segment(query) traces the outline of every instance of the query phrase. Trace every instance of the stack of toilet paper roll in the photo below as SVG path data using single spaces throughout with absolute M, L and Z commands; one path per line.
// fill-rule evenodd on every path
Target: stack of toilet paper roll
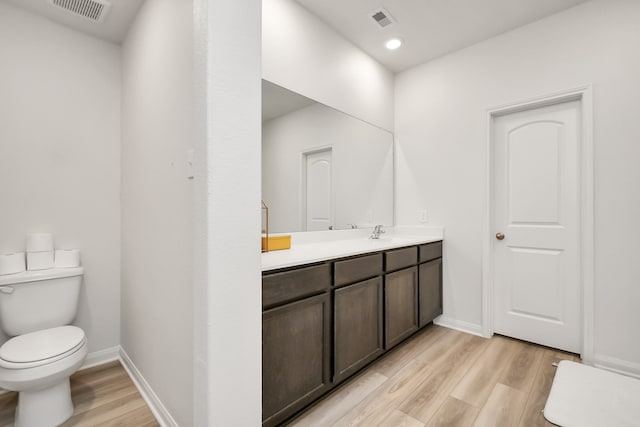
M 26 242 L 27 264 L 27 270 L 40 270 L 54 268 L 54 255 L 53 236 L 48 233 L 32 233 L 27 235 Z
M 0 255 L 0 275 L 13 274 L 24 272 L 26 270 L 25 257 L 25 252 L 17 252 L 8 254 Z
M 80 255 L 79 250 L 75 249 L 69 250 L 54 250 L 53 237 L 50 233 L 29 233 L 26 239 L 26 252 L 19 252 L 2 255 L 0 255 L 0 275 L 13 274 L 24 272 L 26 270 L 41 270 L 55 268 L 71 268 L 80 266 Z
M 55 250 L 54 259 L 54 268 L 71 268 L 80 266 L 80 255 L 79 250 L 75 249 L 69 250 Z

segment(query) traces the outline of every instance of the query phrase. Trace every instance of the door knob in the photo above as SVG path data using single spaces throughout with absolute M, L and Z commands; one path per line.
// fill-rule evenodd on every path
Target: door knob
M 496 234 L 496 238 L 499 240 L 503 240 L 505 236 L 503 233 L 499 232 Z

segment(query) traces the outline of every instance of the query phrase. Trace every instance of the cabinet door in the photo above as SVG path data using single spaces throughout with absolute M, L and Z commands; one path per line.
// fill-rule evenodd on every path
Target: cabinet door
M 341 288 L 336 290 L 334 302 L 335 306 L 334 316 L 335 340 L 334 346 L 335 362 L 335 383 L 340 382 L 374 359 L 383 352 L 383 301 L 382 276 Z
M 389 349 L 397 344 L 418 329 L 418 271 L 417 267 L 412 267 L 385 275 L 385 312 L 386 328 L 385 338 L 386 348 Z
M 330 388 L 331 320 L 330 294 L 326 293 L 263 312 L 262 348 L 263 414 L 263 426 L 277 425 L 314 400 Z
M 420 319 L 419 326 L 422 327 L 435 319 L 438 315 L 442 314 L 442 258 L 426 263 L 419 265 L 419 309 Z

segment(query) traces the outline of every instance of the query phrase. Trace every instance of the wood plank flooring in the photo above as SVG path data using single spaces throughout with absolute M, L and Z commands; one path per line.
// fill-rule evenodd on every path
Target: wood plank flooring
M 532 427 L 553 426 L 544 419 L 541 411 L 546 401 L 555 373 L 552 363 L 564 360 L 580 361 L 575 355 L 499 336 L 487 339 L 437 326 L 431 325 L 358 374 L 291 422 L 290 426 L 303 427 L 347 426 L 416 427 L 483 427 L 490 426 L 511 427 Z M 146 427 L 159 425 L 120 363 L 116 361 L 76 373 L 71 378 L 72 397 L 74 404 L 74 415 L 62 426 L 125 426 Z M 12 426 L 17 399 L 17 392 L 0 395 L 0 427 Z
M 62 425 L 65 427 L 76 426 L 91 426 L 120 427 L 129 426 L 144 427 L 159 426 L 153 415 L 119 361 L 115 361 L 78 372 L 71 377 L 71 384 L 72 398 L 74 405 L 74 413 L 70 419 Z M 0 427 L 6 427 L 13 426 L 15 409 L 18 399 L 16 391 L 0 395 Z
M 512 427 L 553 426 L 544 419 L 542 412 L 556 369 L 552 364 L 561 360 L 581 361 L 576 355 L 500 336 L 486 339 L 437 326 L 431 325 L 368 367 L 288 424 L 296 427 L 319 426 L 450 427 L 485 427 L 489 426 Z

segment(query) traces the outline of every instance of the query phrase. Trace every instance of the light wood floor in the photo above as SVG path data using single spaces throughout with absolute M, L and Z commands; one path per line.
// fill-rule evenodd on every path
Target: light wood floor
M 290 423 L 291 426 L 363 426 L 404 427 L 467 426 L 481 427 L 488 426 L 511 427 L 550 426 L 541 413 L 547 398 L 556 369 L 552 364 L 564 359 L 580 361 L 575 355 L 499 336 L 487 339 L 432 325 L 383 357 Z
M 148 407 L 119 361 L 116 361 L 78 372 L 71 377 L 72 398 L 74 405 L 74 415 L 62 426 L 103 426 L 107 427 L 126 426 L 144 427 L 153 426 L 159 426 Z M 17 393 L 12 392 L 0 395 L 0 426 L 4 427 L 13 425 L 15 409 L 18 399 Z
M 432 325 L 361 372 L 293 421 L 290 425 L 298 427 L 315 426 L 379 426 L 383 427 L 490 426 L 508 427 L 551 426 L 543 417 L 541 411 L 544 406 L 555 372 L 552 363 L 564 360 L 580 361 L 575 355 L 499 336 L 487 339 Z M 138 427 L 158 426 L 157 422 L 120 363 L 116 361 L 76 373 L 71 378 L 72 397 L 74 404 L 74 415 L 62 426 L 134 426 Z M 0 427 L 12 426 L 18 393 L 0 394 Z

